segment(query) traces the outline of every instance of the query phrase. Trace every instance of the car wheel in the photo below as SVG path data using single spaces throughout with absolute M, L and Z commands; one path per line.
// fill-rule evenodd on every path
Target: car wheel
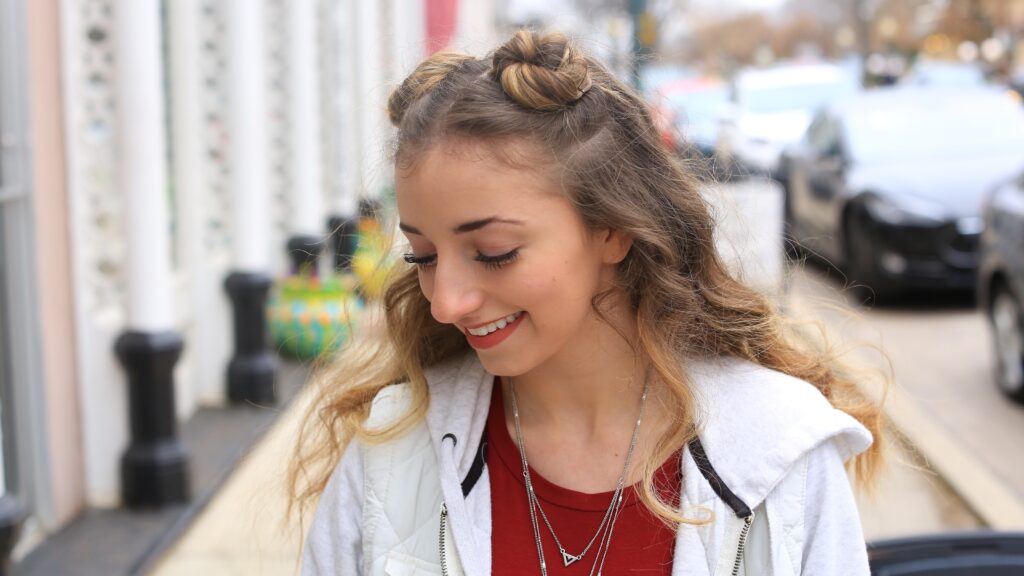
M 994 295 L 990 311 L 990 321 L 993 330 L 996 360 L 996 377 L 997 383 L 1003 392 L 1015 400 L 1024 403 L 1024 314 L 1019 303 L 1005 286 L 998 286 Z
M 857 210 L 853 209 L 847 219 L 845 234 L 846 241 L 845 266 L 848 288 L 859 303 L 868 304 L 876 304 L 882 297 L 882 289 L 880 285 L 877 265 L 872 254 L 871 245 L 872 241 L 864 225 L 857 216 Z

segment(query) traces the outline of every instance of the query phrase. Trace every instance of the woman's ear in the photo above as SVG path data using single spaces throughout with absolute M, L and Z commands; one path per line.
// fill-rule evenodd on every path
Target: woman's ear
M 603 245 L 603 256 L 602 261 L 606 264 L 618 264 L 625 258 L 632 246 L 633 242 L 633 237 L 622 231 L 610 229 L 605 229 L 601 234 Z

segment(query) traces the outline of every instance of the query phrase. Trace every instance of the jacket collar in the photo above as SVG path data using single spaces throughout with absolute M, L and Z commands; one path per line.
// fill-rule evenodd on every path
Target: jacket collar
M 725 358 L 687 362 L 686 366 L 697 401 L 699 435 L 711 464 L 731 490 L 750 507 L 758 506 L 797 460 L 824 441 L 834 440 L 844 461 L 866 449 L 872 442 L 871 434 L 852 417 L 834 408 L 818 390 L 806 382 L 745 360 Z M 439 454 L 446 434 L 454 437 L 454 460 L 460 481 L 472 467 L 487 418 L 494 377 L 483 368 L 475 353 L 469 352 L 426 370 L 431 399 L 427 419 L 435 449 Z

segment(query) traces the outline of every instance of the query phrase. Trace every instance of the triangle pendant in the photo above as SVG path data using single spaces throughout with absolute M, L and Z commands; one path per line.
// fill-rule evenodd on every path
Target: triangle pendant
M 564 550 L 560 550 L 563 559 L 564 565 L 567 567 L 572 564 L 582 559 L 582 554 L 577 556 L 572 555 L 568 553 Z

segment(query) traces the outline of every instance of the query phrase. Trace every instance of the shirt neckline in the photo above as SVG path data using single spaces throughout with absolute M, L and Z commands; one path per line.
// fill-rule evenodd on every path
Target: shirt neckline
M 525 492 L 525 483 L 519 451 L 509 432 L 505 422 L 504 401 L 500 382 L 495 378 L 487 424 L 488 448 L 488 458 L 493 453 Z M 533 467 L 528 465 L 529 471 L 535 494 L 544 502 L 565 508 L 583 511 L 606 511 L 615 491 L 588 493 L 573 490 L 551 482 L 538 473 Z M 659 478 L 667 474 L 678 481 L 681 472 L 678 451 L 663 464 L 656 474 Z M 622 507 L 634 506 L 638 503 L 637 485 L 624 487 Z M 674 473 L 666 468 L 674 465 Z

